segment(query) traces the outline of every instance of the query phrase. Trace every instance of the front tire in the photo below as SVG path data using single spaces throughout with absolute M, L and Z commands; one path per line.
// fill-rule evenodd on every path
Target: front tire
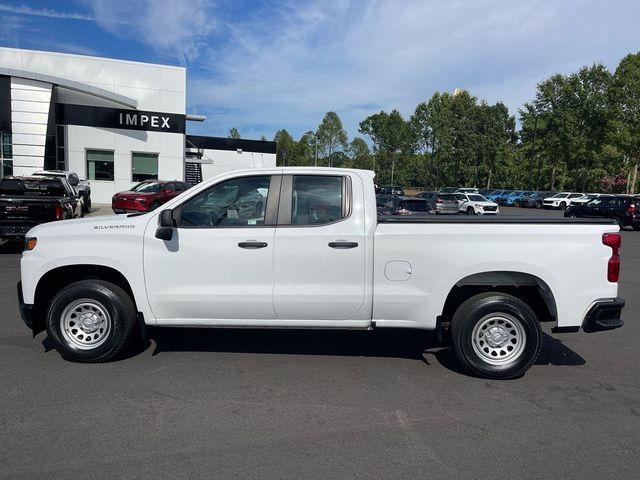
M 565 210 L 567 208 L 567 204 L 565 202 L 561 202 L 559 206 L 561 210 Z
M 542 331 L 538 320 L 533 310 L 525 303 L 519 299 L 510 295 L 498 292 L 489 292 L 476 295 L 463 302 L 453 316 L 451 324 L 451 334 L 456 354 L 459 360 L 468 371 L 481 377 L 496 379 L 508 379 L 520 377 L 526 372 L 539 356 L 542 346 Z
M 468 207 L 466 212 L 468 216 L 469 215 L 475 215 L 475 211 L 473 207 Z
M 102 280 L 83 280 L 64 287 L 53 299 L 47 312 L 47 331 L 56 348 L 63 358 L 71 361 L 96 363 L 109 361 L 123 352 L 134 336 L 136 310 L 132 299 L 123 289 L 116 285 Z
M 149 208 L 149 211 L 153 211 L 160 207 L 161 203 L 157 201 L 152 202 Z

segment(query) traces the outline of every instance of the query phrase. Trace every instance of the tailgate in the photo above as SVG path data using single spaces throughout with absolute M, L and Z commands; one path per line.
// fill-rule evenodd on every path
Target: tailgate
M 13 198 L 0 198 L 0 228 L 6 229 L 6 228 L 18 226 L 30 227 L 56 219 L 55 210 L 55 205 L 59 204 L 59 200 L 50 198 L 45 199 Z

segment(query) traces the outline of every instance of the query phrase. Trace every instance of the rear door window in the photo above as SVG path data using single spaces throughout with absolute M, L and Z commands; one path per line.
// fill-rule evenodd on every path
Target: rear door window
M 305 175 L 294 175 L 292 181 L 291 218 L 291 225 L 320 225 L 333 223 L 347 217 L 349 213 L 346 200 L 347 179 L 343 176 Z

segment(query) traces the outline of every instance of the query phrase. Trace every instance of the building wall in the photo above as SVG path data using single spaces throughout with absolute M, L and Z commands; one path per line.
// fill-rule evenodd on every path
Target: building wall
M 154 132 L 99 128 L 70 125 L 67 128 L 67 154 L 69 170 L 77 172 L 81 178 L 87 178 L 86 150 L 90 149 L 109 150 L 114 152 L 114 181 L 91 180 L 92 199 L 93 203 L 110 203 L 114 193 L 127 190 L 133 185 L 131 152 L 158 153 L 158 178 L 165 180 L 182 180 L 184 175 L 184 135 L 176 133 Z
M 202 171 L 203 181 L 223 173 L 234 170 L 254 168 L 268 168 L 276 166 L 276 155 L 272 153 L 258 153 L 243 151 L 239 153 L 236 151 L 218 150 L 204 149 L 203 158 L 202 160 L 206 162 L 212 159 L 213 163 L 203 163 L 201 167 Z

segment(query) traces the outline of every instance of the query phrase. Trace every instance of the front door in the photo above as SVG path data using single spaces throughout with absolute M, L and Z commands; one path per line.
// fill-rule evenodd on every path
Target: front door
M 320 175 L 295 175 L 283 177 L 279 206 L 278 225 L 275 236 L 273 301 L 277 318 L 281 320 L 370 320 L 371 308 L 365 301 L 366 280 L 365 275 L 366 241 L 364 215 L 363 210 L 352 211 L 353 199 L 358 194 L 357 206 L 362 204 L 363 188 L 358 176 L 324 174 Z
M 156 223 L 149 225 L 145 234 L 144 257 L 144 272 L 148 299 L 159 324 L 197 324 L 200 319 L 204 325 L 213 320 L 275 319 L 272 300 L 273 284 L 273 261 L 276 209 L 279 194 L 280 176 L 260 175 L 248 175 L 221 182 L 191 197 L 174 210 L 177 226 L 170 241 L 155 238 Z

